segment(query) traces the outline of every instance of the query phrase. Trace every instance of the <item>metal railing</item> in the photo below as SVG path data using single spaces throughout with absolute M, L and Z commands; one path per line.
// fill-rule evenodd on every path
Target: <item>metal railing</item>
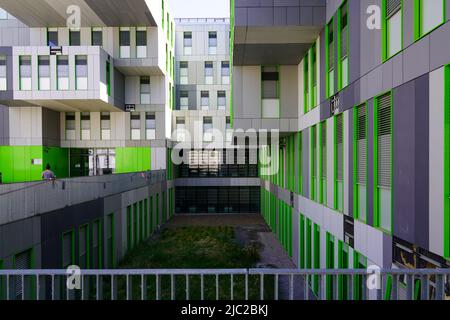
M 83 270 L 78 274 L 68 274 L 66 270 L 0 270 L 0 300 L 326 300 L 450 300 L 450 269 L 416 270 L 395 269 L 391 270 L 379 270 L 375 273 L 365 270 L 313 270 L 269 269 L 206 269 L 188 270 L 180 269 L 118 270 Z

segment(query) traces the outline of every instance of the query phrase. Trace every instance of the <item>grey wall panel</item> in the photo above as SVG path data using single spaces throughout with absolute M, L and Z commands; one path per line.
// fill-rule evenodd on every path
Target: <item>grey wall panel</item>
M 60 122 L 61 124 L 60 117 L 60 113 L 56 111 L 50 110 L 42 107 L 42 121 L 44 125 L 42 127 L 42 131 L 43 145 L 48 146 L 59 146 L 61 140 L 60 133 L 61 135 Z
M 436 30 L 430 35 L 430 72 L 446 64 L 450 63 L 450 22 L 448 22 Z
M 0 145 L 9 145 L 9 108 L 4 106 L 0 106 Z
M 381 36 L 381 30 L 369 30 L 367 27 L 367 22 L 365 19 L 361 19 L 360 24 L 361 35 L 360 36 L 360 59 L 361 57 L 360 65 L 360 69 L 361 75 L 366 74 L 377 66 L 381 64 L 381 45 L 382 41 Z M 381 9 L 382 0 L 361 0 L 359 16 L 367 17 L 366 10 L 370 5 L 378 5 Z M 352 13 L 350 11 L 350 16 Z
M 393 140 L 393 183 L 392 187 L 393 193 L 393 235 L 411 243 L 414 243 L 415 233 L 415 210 L 415 141 L 415 97 L 414 93 L 415 89 L 415 82 L 410 82 L 394 90 L 394 116 L 393 125 L 394 129 Z
M 114 69 L 114 103 L 115 105 L 123 110 L 125 110 L 125 78 L 122 73 L 115 68 Z
M 372 133 L 374 129 L 374 100 L 372 99 L 367 102 L 367 130 L 368 134 L 367 139 L 367 223 L 369 226 L 373 226 L 373 219 L 374 215 L 373 210 L 373 191 L 374 187 L 373 164 L 373 156 L 374 158 L 373 149 L 374 141 Z
M 403 48 L 405 48 L 411 45 L 414 41 L 414 1 L 403 1 Z
M 427 74 L 416 80 L 415 101 L 415 177 L 415 203 L 416 235 L 415 239 L 417 244 L 423 248 L 429 249 L 429 226 L 430 222 L 429 215 L 429 179 L 428 170 L 430 161 L 429 158 L 429 108 L 429 75 Z

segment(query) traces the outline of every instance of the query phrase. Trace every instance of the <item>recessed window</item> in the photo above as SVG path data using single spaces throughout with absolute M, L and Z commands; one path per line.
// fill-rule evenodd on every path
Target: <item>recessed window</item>
M 209 92 L 207 91 L 201 91 L 201 109 L 204 110 L 209 110 Z
M 58 38 L 58 29 L 56 28 L 48 28 L 47 31 L 47 45 L 51 47 L 55 47 L 59 45 Z
M 76 120 L 75 113 L 73 112 L 67 112 L 65 115 L 65 126 L 66 136 L 66 140 L 75 140 L 76 138 L 76 133 L 75 135 L 76 127 Z
M 397 53 L 402 49 L 402 2 L 399 0 L 387 0 L 385 12 L 386 12 L 386 24 L 385 22 L 386 28 L 385 32 L 386 44 L 384 45 L 386 48 L 386 52 L 385 57 L 386 59 L 391 57 Z
M 20 90 L 28 91 L 32 90 L 32 75 L 31 60 L 31 56 L 20 56 L 19 59 L 19 66 L 20 86 Z
M 185 85 L 188 84 L 188 62 L 186 61 L 181 61 L 180 64 L 180 83 L 181 85 Z
M 344 172 L 343 174 L 344 166 L 343 167 L 344 159 L 344 145 L 343 118 L 343 114 L 338 114 L 335 119 L 335 148 L 336 152 L 335 155 L 336 175 L 335 173 L 336 179 L 335 198 L 334 197 L 335 205 L 335 209 L 341 212 L 343 211 L 343 204 L 344 194 L 343 196 L 344 188 Z
M 420 13 L 419 12 L 420 18 L 420 34 L 421 36 L 428 33 L 438 26 L 444 22 L 444 18 L 445 16 L 444 12 L 445 4 L 445 0 L 419 0 L 418 2 Z
M 57 80 L 58 90 L 68 90 L 69 88 L 69 65 L 68 56 L 64 56 L 60 55 L 62 56 L 57 56 Z
M 212 117 L 204 117 L 203 120 L 203 135 L 204 141 L 212 141 L 212 134 L 213 124 Z
M 155 113 L 146 112 L 146 139 L 149 140 L 154 140 L 156 137 L 156 124 Z
M 80 31 L 76 31 L 70 30 L 69 37 L 70 46 L 80 46 L 81 44 L 81 38 Z
M 138 112 L 132 112 L 130 116 L 131 124 L 131 140 L 140 140 L 141 138 L 141 120 L 140 113 Z
M 141 78 L 140 76 L 140 100 L 141 104 L 150 104 L 150 89 L 151 91 L 150 82 L 150 77 L 146 76 L 142 76 Z
M 184 54 L 187 55 L 191 55 L 192 53 L 192 32 L 184 32 L 183 37 Z
M 221 66 L 222 84 L 226 85 L 230 84 L 230 65 L 229 61 L 222 61 Z
M 188 91 L 180 91 L 180 110 L 187 110 L 188 108 L 189 100 L 189 96 Z
M 91 128 L 90 113 L 88 112 L 82 112 L 81 115 L 81 140 L 90 140 L 91 136 Z
M 205 84 L 213 84 L 213 62 L 205 62 Z
M 137 58 L 146 58 L 147 56 L 147 29 L 144 27 L 140 27 L 142 28 L 137 28 L 136 33 L 136 42 Z
M 50 90 L 50 57 L 48 56 L 38 56 L 38 70 L 39 86 L 39 90 Z
M 225 110 L 226 108 L 226 92 L 224 91 L 218 91 L 217 94 L 217 102 L 218 110 Z
M 6 91 L 7 89 L 7 57 L 2 55 L 0 55 L 0 91 Z
M 96 27 L 92 28 L 92 46 L 103 46 L 103 29 L 100 27 Z
M 131 56 L 131 50 L 130 43 L 131 45 L 130 36 L 130 29 L 128 28 L 120 28 L 119 34 L 120 52 L 120 58 L 130 58 Z
M 341 70 L 340 89 L 345 88 L 348 84 L 348 62 L 349 64 L 348 55 L 348 3 L 346 0 L 342 6 L 341 5 L 340 12 L 340 35 L 339 33 L 340 39 L 340 66 Z
M 208 53 L 211 55 L 215 55 L 217 52 L 217 32 L 213 31 L 212 31 L 208 33 Z
M 328 92 L 328 96 L 334 95 L 335 91 L 334 78 L 335 71 L 334 65 L 335 67 L 335 59 L 334 36 L 334 20 L 330 20 L 332 21 L 327 25 L 327 37 L 328 41 L 327 45 L 328 61 L 327 59 L 328 67 L 327 74 Z
M 366 208 L 367 200 L 366 202 L 367 176 L 367 130 L 366 109 L 366 105 L 364 104 L 356 108 L 355 128 L 356 130 L 356 142 L 355 140 L 356 148 L 356 175 L 355 173 L 356 181 L 355 195 L 356 199 L 355 216 L 362 221 L 366 221 Z
M 176 125 L 177 135 L 176 137 L 177 141 L 185 141 L 185 118 L 183 117 L 176 117 Z
M 262 73 L 261 78 L 262 84 L 262 114 L 263 118 L 278 118 L 280 113 L 279 98 L 279 72 L 277 67 L 271 67 L 267 66 L 262 68 Z
M 76 90 L 87 90 L 88 88 L 88 57 L 85 55 L 80 55 L 75 57 L 76 75 Z
M 101 139 L 104 140 L 110 140 L 111 136 L 111 116 L 109 112 L 102 112 L 101 115 Z

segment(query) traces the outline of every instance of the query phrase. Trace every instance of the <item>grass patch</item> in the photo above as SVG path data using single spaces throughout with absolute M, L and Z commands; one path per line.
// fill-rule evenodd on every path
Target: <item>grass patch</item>
M 226 269 L 253 268 L 259 260 L 258 248 L 252 246 L 242 247 L 235 239 L 234 229 L 230 227 L 185 227 L 187 228 L 167 229 L 155 240 L 149 240 L 141 244 L 128 253 L 118 267 L 125 269 Z M 196 275 L 187 277 L 183 275 L 161 276 L 157 279 L 153 276 L 147 276 L 143 279 L 139 276 L 129 276 L 128 285 L 132 292 L 131 299 L 141 299 L 143 291 L 146 299 L 157 299 L 168 300 L 172 299 L 181 300 L 187 299 L 196 300 L 202 299 L 211 300 L 219 299 L 224 300 L 245 298 L 245 275 L 237 275 L 233 277 L 233 287 L 231 276 L 227 275 L 219 276 L 211 275 L 203 277 L 204 291 L 201 290 L 201 277 Z M 260 299 L 260 278 L 256 276 L 248 276 L 248 299 Z M 117 277 L 117 297 L 125 300 L 127 282 L 125 277 Z M 273 277 L 267 276 L 265 280 L 264 290 L 266 299 L 273 299 Z

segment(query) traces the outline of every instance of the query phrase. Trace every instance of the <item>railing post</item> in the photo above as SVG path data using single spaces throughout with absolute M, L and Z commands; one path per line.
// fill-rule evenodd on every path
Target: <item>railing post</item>
M 171 299 L 172 301 L 175 300 L 176 297 L 175 292 L 176 292 L 175 285 L 175 275 L 172 274 L 171 277 Z
M 248 269 L 245 274 L 245 300 L 248 300 L 249 299 L 248 288 L 249 290 L 248 285 L 248 279 L 249 281 L 248 276 L 249 276 L 248 271 Z
M 116 300 L 117 298 L 117 284 L 116 279 L 114 275 L 111 275 L 111 300 Z
M 398 288 L 399 280 L 399 276 L 397 275 L 392 275 L 392 300 L 396 301 L 397 300 L 399 299 L 399 286 Z
M 260 300 L 264 300 L 264 274 L 262 273 L 260 273 Z
M 201 274 L 200 282 L 201 292 L 201 299 L 203 302 L 204 298 L 204 276 L 205 275 Z
M 408 275 L 406 276 L 407 280 L 406 300 L 413 300 L 414 289 L 413 291 L 413 289 L 414 275 Z
M 161 296 L 160 298 L 161 294 L 160 289 L 161 283 L 159 274 L 156 274 L 155 283 L 156 281 L 156 300 L 160 300 Z
M 279 299 L 278 287 L 279 285 L 279 276 L 280 275 L 276 274 L 274 280 L 275 281 L 274 286 L 274 299 L 277 300 Z
M 424 274 L 424 275 L 421 276 L 421 300 L 428 300 L 429 298 L 429 276 Z
M 445 275 L 437 275 L 436 273 L 436 298 L 434 299 L 439 300 L 445 300 Z
M 291 301 L 294 300 L 294 276 L 292 273 L 289 277 L 289 298 Z
M 99 300 L 103 300 L 103 287 L 102 276 L 100 275 L 96 275 L 96 298 L 99 302 Z
M 229 300 L 234 300 L 234 276 L 235 275 L 231 274 L 231 288 L 230 297 L 231 299 Z
M 186 274 L 186 300 L 189 300 L 190 299 L 190 295 L 189 293 L 190 289 L 189 284 L 189 274 Z
M 143 273 L 141 276 L 141 300 L 146 300 L 147 298 L 147 280 L 145 275 Z

